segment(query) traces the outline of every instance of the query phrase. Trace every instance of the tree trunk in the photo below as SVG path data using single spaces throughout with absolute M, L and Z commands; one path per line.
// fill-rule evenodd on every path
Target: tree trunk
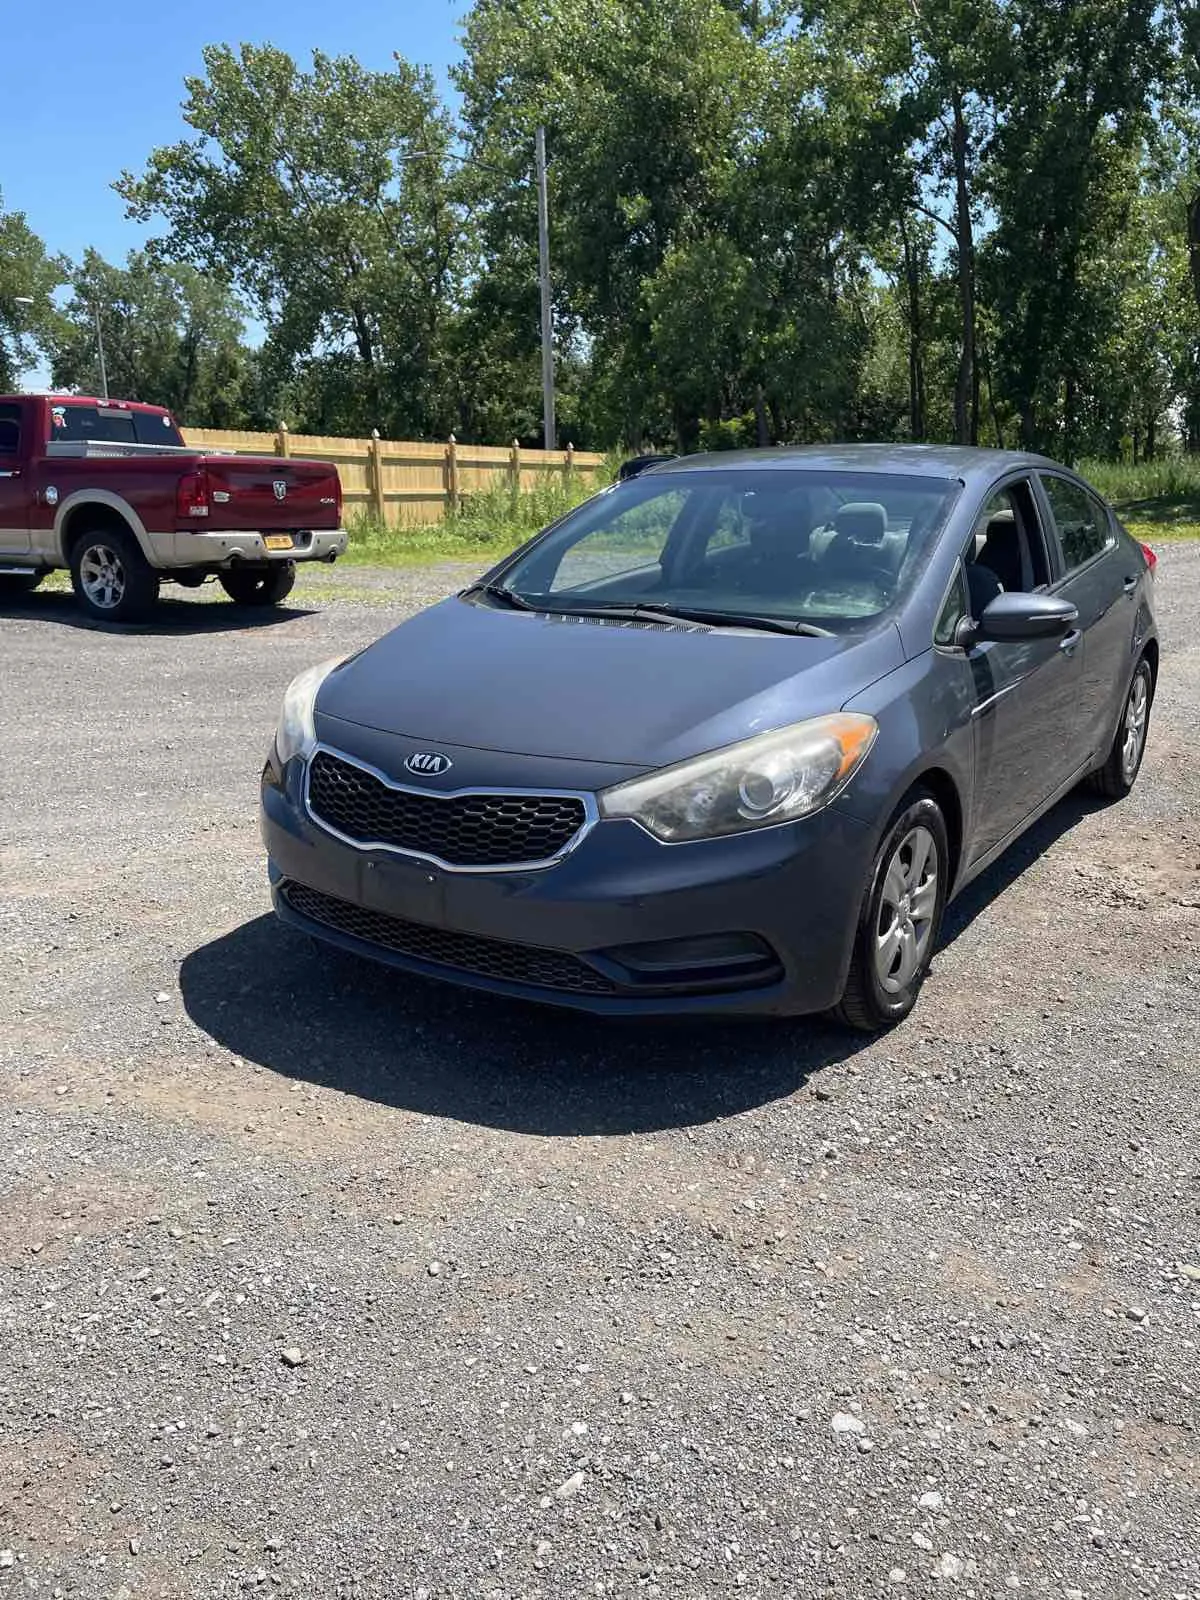
M 912 249 L 906 223 L 902 212 L 900 219 L 900 232 L 903 246 L 905 275 L 908 299 L 908 358 L 909 382 L 910 436 L 916 442 L 925 441 L 926 423 L 920 292 L 920 265 Z
M 1020 426 L 1021 446 L 1023 450 L 1033 452 L 1038 450 L 1039 441 L 1034 399 L 1030 398 L 1020 401 Z
M 366 391 L 369 413 L 374 425 L 382 425 L 380 385 L 371 330 L 365 307 L 359 303 L 352 307 L 352 316 L 355 332 L 355 341 L 366 372 Z
M 755 396 L 756 436 L 757 443 L 760 448 L 767 447 L 770 443 L 770 426 L 763 385 L 760 383 L 756 385 Z
M 1077 388 L 1075 377 L 1069 373 L 1064 380 L 1063 424 L 1062 458 L 1067 466 L 1074 466 L 1077 452 L 1076 406 Z
M 967 166 L 968 134 L 961 91 L 956 87 L 952 93 L 953 128 L 952 145 L 955 188 L 955 228 L 958 284 L 961 316 L 961 352 L 955 395 L 955 422 L 957 443 L 978 444 L 978 395 L 975 368 L 975 317 L 974 248 Z
M 1193 291 L 1198 308 L 1200 308 L 1200 189 L 1189 200 L 1187 215 L 1187 235 L 1189 262 Z
M 1155 459 L 1156 448 L 1157 416 L 1151 412 L 1147 419 L 1145 436 L 1144 459 L 1151 462 Z
M 979 346 L 980 367 L 986 376 L 989 407 L 995 439 L 995 448 L 1006 449 L 1004 432 L 997 408 L 995 391 L 990 360 L 986 346 L 981 340 Z

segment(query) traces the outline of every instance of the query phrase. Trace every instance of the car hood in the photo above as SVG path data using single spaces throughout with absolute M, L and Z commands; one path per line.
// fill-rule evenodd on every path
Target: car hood
M 814 638 L 724 629 L 701 632 L 551 619 L 542 615 L 496 610 L 455 597 L 431 608 L 391 631 L 324 681 L 316 708 L 326 716 L 422 742 L 650 768 L 661 766 L 811 716 L 832 712 L 904 661 L 899 634 L 890 624 L 856 637 Z

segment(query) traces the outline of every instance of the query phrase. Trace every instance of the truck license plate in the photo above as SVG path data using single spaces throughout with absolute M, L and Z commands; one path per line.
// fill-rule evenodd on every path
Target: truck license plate
M 277 550 L 292 549 L 294 541 L 291 534 L 265 535 L 265 544 L 268 549 Z

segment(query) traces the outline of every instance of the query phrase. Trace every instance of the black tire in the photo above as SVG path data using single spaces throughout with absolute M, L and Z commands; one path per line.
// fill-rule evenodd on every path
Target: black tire
M 46 574 L 42 572 L 29 572 L 31 573 L 0 574 L 0 600 L 16 599 L 36 590 Z
M 1087 784 L 1095 792 L 1110 799 L 1121 799 L 1130 793 L 1137 779 L 1144 756 L 1154 695 L 1154 677 L 1149 661 L 1143 656 L 1136 667 L 1124 700 L 1121 716 L 1113 742 L 1103 765 L 1087 777 Z M 1131 748 L 1134 731 L 1131 720 L 1136 718 L 1139 702 L 1141 706 L 1140 725 L 1136 737 L 1136 748 Z
M 146 560 L 133 534 L 126 529 L 114 526 L 102 526 L 78 536 L 71 546 L 70 569 L 76 600 L 85 614 L 97 620 L 109 622 L 129 622 L 144 619 L 158 598 L 159 577 Z
M 234 604 L 251 607 L 265 607 L 281 603 L 289 594 L 294 586 L 296 575 L 295 562 L 287 561 L 264 567 L 239 567 L 219 574 L 219 581 Z
M 861 908 L 846 987 L 834 1014 L 838 1021 L 860 1032 L 877 1032 L 902 1020 L 913 1009 L 937 948 L 948 887 L 950 852 L 945 819 L 935 799 L 925 791 L 916 791 L 905 801 L 887 830 L 875 858 Z M 890 875 L 897 861 L 901 872 L 914 866 L 926 840 L 934 877 L 931 885 L 927 869 L 918 871 L 911 904 L 901 896 L 902 912 L 893 905 L 895 881 Z M 889 932 L 899 928 L 890 957 L 879 932 L 886 919 Z M 928 917 L 909 915 L 918 906 L 928 905 Z M 880 972 L 885 963 L 890 968 L 886 983 Z

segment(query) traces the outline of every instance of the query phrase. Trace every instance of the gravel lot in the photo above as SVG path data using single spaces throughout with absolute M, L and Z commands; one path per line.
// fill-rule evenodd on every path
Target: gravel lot
M 362 643 L 460 581 L 457 570 L 304 575 L 291 610 L 247 628 L 228 604 L 185 597 L 126 635 L 82 626 L 67 595 L 40 595 L 0 613 L 0 1054 L 6 1088 L 0 1187 L 0 1596 L 291 1596 L 320 1599 L 916 1594 L 1200 1597 L 1200 997 L 1200 545 L 1174 545 L 1159 562 L 1164 668 L 1146 767 L 1134 798 L 1113 810 L 1067 801 L 958 905 L 917 1015 L 870 1045 L 813 1024 L 603 1026 L 324 959 L 272 923 L 257 830 L 256 779 L 284 683 L 303 665 Z

